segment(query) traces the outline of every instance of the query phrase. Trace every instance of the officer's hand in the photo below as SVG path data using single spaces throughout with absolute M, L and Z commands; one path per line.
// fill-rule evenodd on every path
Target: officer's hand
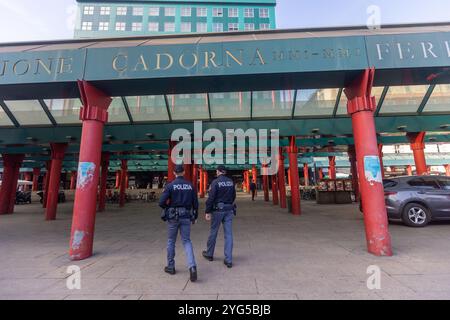
M 208 221 L 212 220 L 211 219 L 211 214 L 207 213 L 205 215 L 205 219 Z

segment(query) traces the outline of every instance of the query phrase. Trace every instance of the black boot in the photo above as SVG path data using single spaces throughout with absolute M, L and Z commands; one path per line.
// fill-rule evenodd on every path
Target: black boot
M 232 268 L 232 263 L 230 262 L 226 262 L 228 261 L 224 260 L 224 264 L 229 268 Z
M 207 251 L 203 251 L 202 254 L 205 259 L 209 261 L 213 261 L 213 257 L 211 256 L 209 256 L 207 255 Z
M 190 281 L 193 282 L 197 281 L 197 271 L 196 267 L 192 267 L 188 270 L 190 271 Z
M 164 271 L 169 274 L 174 275 L 176 272 L 174 267 L 166 267 L 165 266 Z

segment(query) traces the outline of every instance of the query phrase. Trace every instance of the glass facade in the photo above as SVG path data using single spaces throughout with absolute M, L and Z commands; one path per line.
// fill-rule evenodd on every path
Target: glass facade
M 236 0 L 227 2 L 221 1 L 194 1 L 190 3 L 186 1 L 161 1 L 144 0 L 134 4 L 126 1 L 114 3 L 106 1 L 78 1 L 78 13 L 75 34 L 76 38 L 110 37 L 175 33 L 215 32 L 232 31 L 246 31 L 275 29 L 275 1 L 263 1 L 250 4 L 243 0 Z

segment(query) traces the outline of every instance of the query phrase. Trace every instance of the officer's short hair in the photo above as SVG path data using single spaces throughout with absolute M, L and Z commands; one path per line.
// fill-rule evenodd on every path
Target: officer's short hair
M 185 170 L 184 171 L 184 166 L 182 165 L 176 165 L 174 171 L 174 172 L 178 174 L 184 172 Z
M 226 170 L 225 166 L 221 165 L 220 165 L 215 169 L 218 171 L 225 174 L 227 170 Z

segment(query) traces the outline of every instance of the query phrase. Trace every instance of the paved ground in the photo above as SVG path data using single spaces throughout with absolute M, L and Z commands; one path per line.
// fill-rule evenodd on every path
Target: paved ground
M 130 203 L 124 210 L 110 204 L 106 212 L 97 215 L 95 243 L 95 254 L 92 258 L 74 263 L 67 259 L 72 203 L 60 205 L 57 221 L 44 222 L 42 208 L 37 204 L 16 207 L 16 214 L 0 217 L 0 299 L 260 299 L 450 299 L 450 223 L 433 224 L 423 229 L 411 229 L 398 224 L 390 224 L 395 254 L 392 258 L 378 258 L 366 253 L 362 216 L 355 205 L 326 206 L 308 202 L 302 203 L 303 213 L 302 217 L 293 217 L 285 211 L 259 200 L 253 203 L 244 195 L 240 195 L 238 216 L 235 221 L 235 266 L 228 270 L 223 264 L 223 236 L 219 234 L 217 258 L 214 262 L 208 262 L 201 257 L 208 231 L 208 224 L 203 220 L 193 227 L 192 237 L 198 262 L 199 278 L 198 283 L 190 283 L 181 246 L 177 243 L 177 275 L 170 276 L 162 272 L 165 261 L 165 226 L 159 219 L 159 210 L 155 204 Z M 70 290 L 66 288 L 67 267 L 73 264 L 81 267 L 81 290 Z M 368 265 L 378 265 L 381 269 L 381 290 L 367 290 Z

